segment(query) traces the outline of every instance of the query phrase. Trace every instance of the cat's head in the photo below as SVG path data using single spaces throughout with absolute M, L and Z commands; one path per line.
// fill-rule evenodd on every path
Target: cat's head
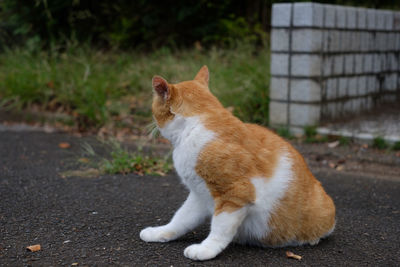
M 215 108 L 216 106 L 221 107 L 219 102 L 211 93 L 208 86 L 209 80 L 209 72 L 207 66 L 203 66 L 199 71 L 193 80 L 181 82 L 176 84 L 170 84 L 163 78 L 159 76 L 154 76 L 152 80 L 152 86 L 154 91 L 153 98 L 152 109 L 153 115 L 159 127 L 162 128 L 177 115 L 186 117 L 198 115 L 209 112 Z

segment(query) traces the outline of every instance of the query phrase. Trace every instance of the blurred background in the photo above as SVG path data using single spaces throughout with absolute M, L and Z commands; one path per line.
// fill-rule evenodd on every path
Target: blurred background
M 202 65 L 208 65 L 211 73 L 210 88 L 223 104 L 243 120 L 268 125 L 269 45 L 270 16 L 272 4 L 285 1 L 256 0 L 252 1 L 227 0 L 215 1 L 205 0 L 189 1 L 101 0 L 97 1 L 63 0 L 0 0 L 0 109 L 7 118 L 15 117 L 19 120 L 51 123 L 67 129 L 96 132 L 119 128 L 141 135 L 145 125 L 151 121 L 151 77 L 157 73 L 172 82 L 192 79 Z M 386 0 L 368 0 L 352 1 L 338 0 L 317 2 L 377 8 L 400 9 L 400 1 Z

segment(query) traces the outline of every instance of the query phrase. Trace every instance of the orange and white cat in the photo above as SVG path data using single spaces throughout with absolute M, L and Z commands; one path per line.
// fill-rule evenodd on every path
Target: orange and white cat
M 189 246 L 184 251 L 185 256 L 194 260 L 206 260 L 214 258 L 233 241 L 245 244 L 252 244 L 270 247 L 288 246 L 307 244 L 316 245 L 321 238 L 328 236 L 333 230 L 335 225 L 335 207 L 332 200 L 309 170 L 302 156 L 287 142 L 267 129 L 257 125 L 244 123 L 227 111 L 208 88 L 209 72 L 206 66 L 200 69 L 194 80 L 171 84 L 159 76 L 155 76 L 152 81 L 154 92 L 152 111 L 158 127 L 162 135 L 171 141 L 173 148 L 173 159 L 175 168 L 183 183 L 190 191 L 188 198 L 175 214 L 170 222 L 163 226 L 146 228 L 140 232 L 140 238 L 147 242 L 167 242 L 178 238 L 203 223 L 206 219 L 211 217 L 211 230 L 208 236 L 203 242 Z

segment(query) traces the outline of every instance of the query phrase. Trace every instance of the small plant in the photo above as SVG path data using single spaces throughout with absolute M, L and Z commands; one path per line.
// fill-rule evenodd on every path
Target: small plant
M 375 148 L 382 149 L 386 149 L 390 146 L 388 144 L 382 137 L 378 136 L 373 139 L 373 144 L 371 145 Z
M 308 143 L 318 143 L 327 142 L 328 140 L 329 139 L 325 136 L 322 136 L 317 134 L 317 130 L 315 126 L 306 126 L 304 129 L 305 138 L 305 142 Z
M 131 152 L 121 147 L 119 143 L 113 142 L 113 150 L 111 153 L 111 159 L 104 159 L 100 167 L 101 171 L 105 173 L 112 174 L 121 174 L 134 173 L 139 175 L 143 175 L 147 174 L 152 175 L 159 175 L 163 176 L 167 174 L 172 168 L 172 164 L 168 161 L 168 157 L 164 158 L 150 156 L 143 153 L 141 147 L 135 152 Z
M 292 139 L 293 137 L 290 132 L 288 128 L 286 127 L 281 127 L 276 130 L 276 132 L 277 134 L 282 137 L 288 139 Z
M 350 143 L 350 138 L 343 136 L 342 135 L 339 139 L 339 144 L 342 146 L 348 146 Z
M 393 150 L 400 150 L 400 141 L 397 141 L 397 143 L 396 141 L 392 147 Z

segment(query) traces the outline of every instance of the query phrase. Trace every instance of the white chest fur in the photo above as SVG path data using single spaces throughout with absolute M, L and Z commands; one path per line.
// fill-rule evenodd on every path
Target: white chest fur
M 215 138 L 215 133 L 205 128 L 199 117 L 183 117 L 177 114 L 174 119 L 165 126 L 164 128 L 160 129 L 162 135 L 171 141 L 174 147 L 173 156 L 174 166 L 183 183 L 192 191 L 196 192 L 204 201 L 213 202 L 213 201 L 203 179 L 197 175 L 195 168 L 199 154 L 206 144 Z

